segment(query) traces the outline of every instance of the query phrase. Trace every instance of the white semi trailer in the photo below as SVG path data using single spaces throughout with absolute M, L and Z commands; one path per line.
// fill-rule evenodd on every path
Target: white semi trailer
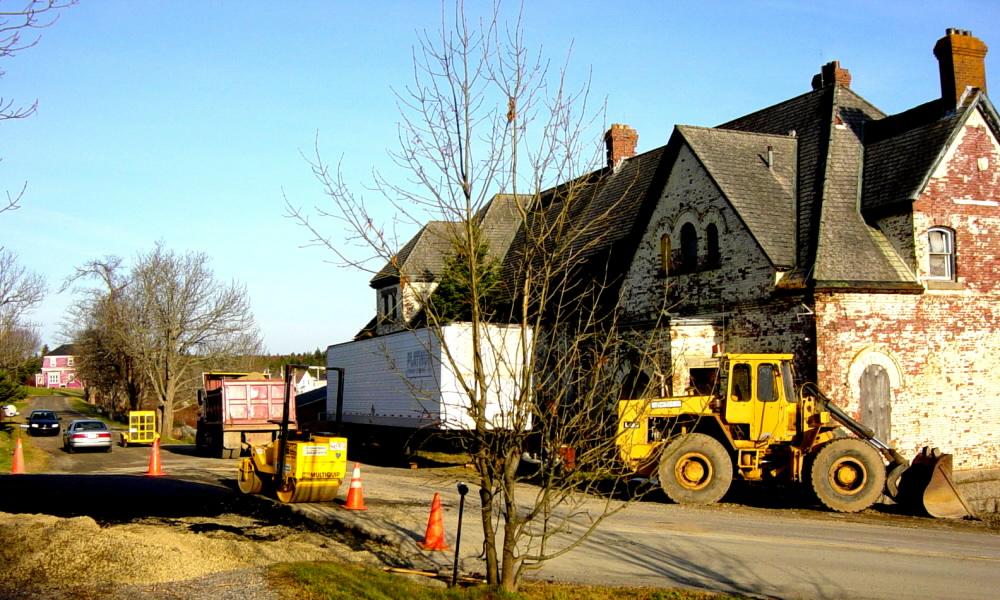
M 328 347 L 327 421 L 335 421 L 338 410 L 338 387 L 342 385 L 341 417 L 344 424 L 414 430 L 461 431 L 473 428 L 469 396 L 461 382 L 474 385 L 472 327 L 470 323 L 453 323 L 436 331 L 426 328 L 337 344 Z M 516 326 L 482 325 L 480 345 L 486 376 L 485 394 L 487 419 L 493 428 L 530 428 L 530 416 L 521 410 L 523 359 L 531 351 L 532 331 Z

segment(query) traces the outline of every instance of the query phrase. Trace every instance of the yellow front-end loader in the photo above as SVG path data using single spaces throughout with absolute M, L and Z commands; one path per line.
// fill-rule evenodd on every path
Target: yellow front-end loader
M 347 454 L 347 438 L 324 435 L 290 434 L 289 429 L 289 404 L 291 396 L 291 382 L 294 365 L 287 368 L 285 380 L 285 396 L 282 422 L 277 439 L 268 444 L 251 446 L 250 456 L 241 459 L 237 476 L 238 488 L 245 494 L 261 493 L 265 487 L 272 489 L 279 500 L 284 503 L 313 502 L 325 502 L 333 500 L 346 476 Z
M 668 497 L 678 503 L 703 504 L 717 502 L 727 492 L 734 477 L 742 480 L 807 484 L 821 504 L 837 512 L 856 512 L 870 507 L 884 494 L 901 504 L 919 508 L 931 516 L 957 518 L 974 516 L 951 477 L 951 456 L 928 450 L 916 458 L 913 465 L 861 423 L 857 422 L 829 400 L 813 383 L 795 390 L 791 354 L 729 354 L 720 356 L 714 389 L 709 395 L 629 400 L 619 402 L 617 442 L 621 458 L 637 476 L 656 479 Z M 855 435 L 849 438 L 841 428 Z

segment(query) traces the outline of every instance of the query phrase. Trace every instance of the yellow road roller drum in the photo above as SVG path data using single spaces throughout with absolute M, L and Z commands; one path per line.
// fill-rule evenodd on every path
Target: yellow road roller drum
M 287 440 L 282 474 L 277 473 L 279 466 L 280 440 L 261 446 L 252 447 L 250 456 L 241 460 L 237 477 L 239 489 L 245 494 L 261 493 L 266 483 L 274 490 L 278 500 L 284 503 L 313 502 L 327 502 L 335 498 L 346 475 L 347 461 L 347 438 L 317 435 L 308 440 Z

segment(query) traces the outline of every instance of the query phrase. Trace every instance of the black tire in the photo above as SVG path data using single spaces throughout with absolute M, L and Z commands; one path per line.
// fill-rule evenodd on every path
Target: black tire
M 112 447 L 110 444 L 105 450 L 106 453 L 111 453 L 112 451 Z
M 732 461 L 726 449 L 716 440 L 708 435 L 697 433 L 680 435 L 666 446 L 661 455 L 658 468 L 660 484 L 665 494 L 673 501 L 679 504 L 711 504 L 720 500 L 729 489 L 733 476 Z
M 70 454 L 74 453 L 74 449 L 72 445 L 70 444 L 65 444 L 65 448 L 66 452 Z
M 825 507 L 838 512 L 858 512 L 869 507 L 877 501 L 882 494 L 886 481 L 885 465 L 877 450 L 862 440 L 849 438 L 835 440 L 821 447 L 812 462 L 809 476 L 815 496 Z

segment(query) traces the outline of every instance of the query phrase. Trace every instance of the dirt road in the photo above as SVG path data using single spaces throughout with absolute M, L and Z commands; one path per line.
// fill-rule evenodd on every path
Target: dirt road
M 785 598 L 993 598 L 1000 585 L 1000 535 L 986 523 L 942 522 L 870 511 L 857 515 L 844 515 L 798 507 L 769 508 L 751 497 L 750 504 L 725 503 L 708 507 L 689 507 L 644 500 L 611 517 L 583 546 L 529 573 L 530 578 L 606 584 L 695 587 Z M 459 498 L 455 483 L 473 476 L 460 468 L 415 470 L 363 465 L 363 488 L 368 511 L 347 512 L 337 503 L 278 506 L 268 499 L 240 497 L 233 484 L 236 461 L 196 457 L 188 446 L 165 446 L 162 457 L 166 478 L 144 478 L 150 449 L 116 447 L 112 453 L 65 454 L 54 440 L 38 439 L 53 454 L 47 476 L 0 476 L 0 510 L 70 515 L 89 514 L 107 525 L 135 523 L 166 528 L 181 522 L 185 533 L 222 530 L 245 541 L 253 537 L 243 533 L 266 525 L 261 519 L 313 527 L 319 532 L 337 531 L 336 538 L 390 563 L 451 570 L 452 553 L 420 551 L 433 493 L 441 492 L 444 502 L 444 523 L 450 545 L 455 539 Z M 477 517 L 479 504 L 474 485 L 466 505 L 460 556 L 463 573 L 482 572 L 482 534 Z M 232 525 L 233 515 L 251 515 L 253 523 Z M 205 533 L 199 533 L 185 543 L 196 543 Z M 62 411 L 59 405 L 39 403 Z M 598 500 L 587 500 L 593 510 Z M 347 494 L 343 485 L 339 501 Z

